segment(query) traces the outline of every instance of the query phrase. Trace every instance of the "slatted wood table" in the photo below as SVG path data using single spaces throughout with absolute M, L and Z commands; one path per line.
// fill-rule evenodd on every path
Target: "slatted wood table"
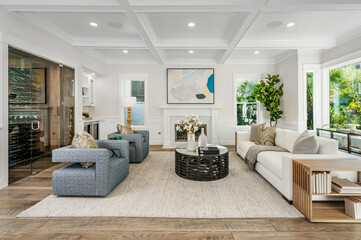
M 181 145 L 175 149 L 175 171 L 177 175 L 183 178 L 191 180 L 200 181 L 208 181 L 217 180 L 223 178 L 227 176 L 229 171 L 229 153 L 227 148 L 223 146 L 215 145 L 207 145 L 210 146 L 216 146 L 220 150 L 220 154 L 202 156 L 198 156 L 198 152 L 193 152 L 187 151 L 187 145 Z
M 312 196 L 318 196 L 316 195 L 330 196 L 347 197 L 356 196 L 361 197 L 361 193 L 339 193 L 333 190 L 328 194 L 312 193 L 312 172 L 323 171 L 357 171 L 357 180 L 360 185 L 361 178 L 361 160 L 352 159 L 344 160 L 293 160 L 293 205 L 311 222 L 357 222 L 361 223 L 361 219 L 355 219 L 345 213 L 344 201 L 336 202 L 312 202 Z

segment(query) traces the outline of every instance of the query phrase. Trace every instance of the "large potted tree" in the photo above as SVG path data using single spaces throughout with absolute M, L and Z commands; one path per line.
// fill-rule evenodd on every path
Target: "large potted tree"
M 262 80 L 254 87 L 253 93 L 258 101 L 261 102 L 269 113 L 270 117 L 270 126 L 277 126 L 278 120 L 282 117 L 283 111 L 280 110 L 280 99 L 283 94 L 283 90 L 284 84 L 278 85 L 280 81 L 278 74 L 272 76 L 268 74 L 266 81 Z

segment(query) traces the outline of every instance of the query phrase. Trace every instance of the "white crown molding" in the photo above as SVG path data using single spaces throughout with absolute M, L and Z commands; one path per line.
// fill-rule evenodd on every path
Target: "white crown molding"
M 93 6 L 65 5 L 6 5 L 5 7 L 8 11 L 13 12 L 124 12 L 124 9 L 120 6 L 97 6 L 91 5 Z
M 295 50 L 289 50 L 279 55 L 275 58 L 275 63 L 278 64 L 291 57 L 296 55 L 297 53 L 297 51 Z
M 358 26 L 358 27 L 351 30 L 337 37 L 336 40 L 337 45 L 341 45 L 357 38 L 360 38 L 361 36 L 361 26 Z
M 218 62 L 216 59 L 208 58 L 195 58 L 191 59 L 189 58 L 167 58 L 165 64 L 218 64 Z
M 232 64 L 239 65 L 261 65 L 276 64 L 276 60 L 272 58 L 267 58 L 251 59 L 230 59 L 230 58 L 223 64 L 230 65 L 234 65 Z
M 107 58 L 105 62 L 107 64 L 112 65 L 123 64 L 121 65 L 128 64 L 134 65 L 141 64 L 159 64 L 156 60 L 148 59 L 115 59 L 111 59 Z
M 253 39 L 247 40 L 249 39 L 245 40 L 241 40 L 237 46 L 237 48 L 261 48 L 284 49 L 327 49 L 332 48 L 336 46 L 336 40 L 334 39 L 311 40 L 257 40 Z

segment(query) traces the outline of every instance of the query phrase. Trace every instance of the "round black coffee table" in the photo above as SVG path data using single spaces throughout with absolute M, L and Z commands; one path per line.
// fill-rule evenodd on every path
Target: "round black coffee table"
M 229 153 L 227 148 L 222 146 L 216 145 L 208 145 L 206 146 L 218 147 L 221 153 L 213 155 L 199 156 L 198 152 L 188 152 L 186 144 L 178 146 L 175 150 L 175 171 L 177 175 L 183 178 L 191 180 L 202 181 L 210 181 L 214 180 L 221 179 L 227 176 L 229 171 Z

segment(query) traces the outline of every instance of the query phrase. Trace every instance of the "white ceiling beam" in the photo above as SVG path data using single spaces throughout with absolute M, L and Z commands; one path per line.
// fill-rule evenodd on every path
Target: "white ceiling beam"
M 253 48 L 262 49 L 298 49 L 302 48 L 315 49 L 326 49 L 331 48 L 336 46 L 336 40 L 334 39 L 329 39 L 307 40 L 259 40 L 251 39 L 249 40 L 241 40 L 236 47 L 237 48 L 250 48 L 255 49 Z
M 361 10 L 361 3 L 359 4 L 295 4 L 275 5 L 270 5 L 266 6 L 261 10 L 264 11 L 273 11 L 277 12 L 296 11 L 354 11 Z
M 125 13 L 134 25 L 138 31 L 139 34 L 144 41 L 154 57 L 161 64 L 165 62 L 165 58 L 164 55 L 161 50 L 155 48 L 151 39 L 148 35 L 147 32 L 141 22 L 136 13 L 134 12 L 129 3 L 128 0 L 119 0 L 119 1 L 126 11 L 125 12 Z
M 222 39 L 214 39 L 210 38 L 206 39 L 192 39 L 186 38 L 188 39 L 169 39 L 161 40 L 163 39 L 158 39 L 154 41 L 154 46 L 157 48 L 197 48 L 202 49 L 200 48 L 217 49 L 227 49 L 228 47 L 228 43 L 226 40 Z

